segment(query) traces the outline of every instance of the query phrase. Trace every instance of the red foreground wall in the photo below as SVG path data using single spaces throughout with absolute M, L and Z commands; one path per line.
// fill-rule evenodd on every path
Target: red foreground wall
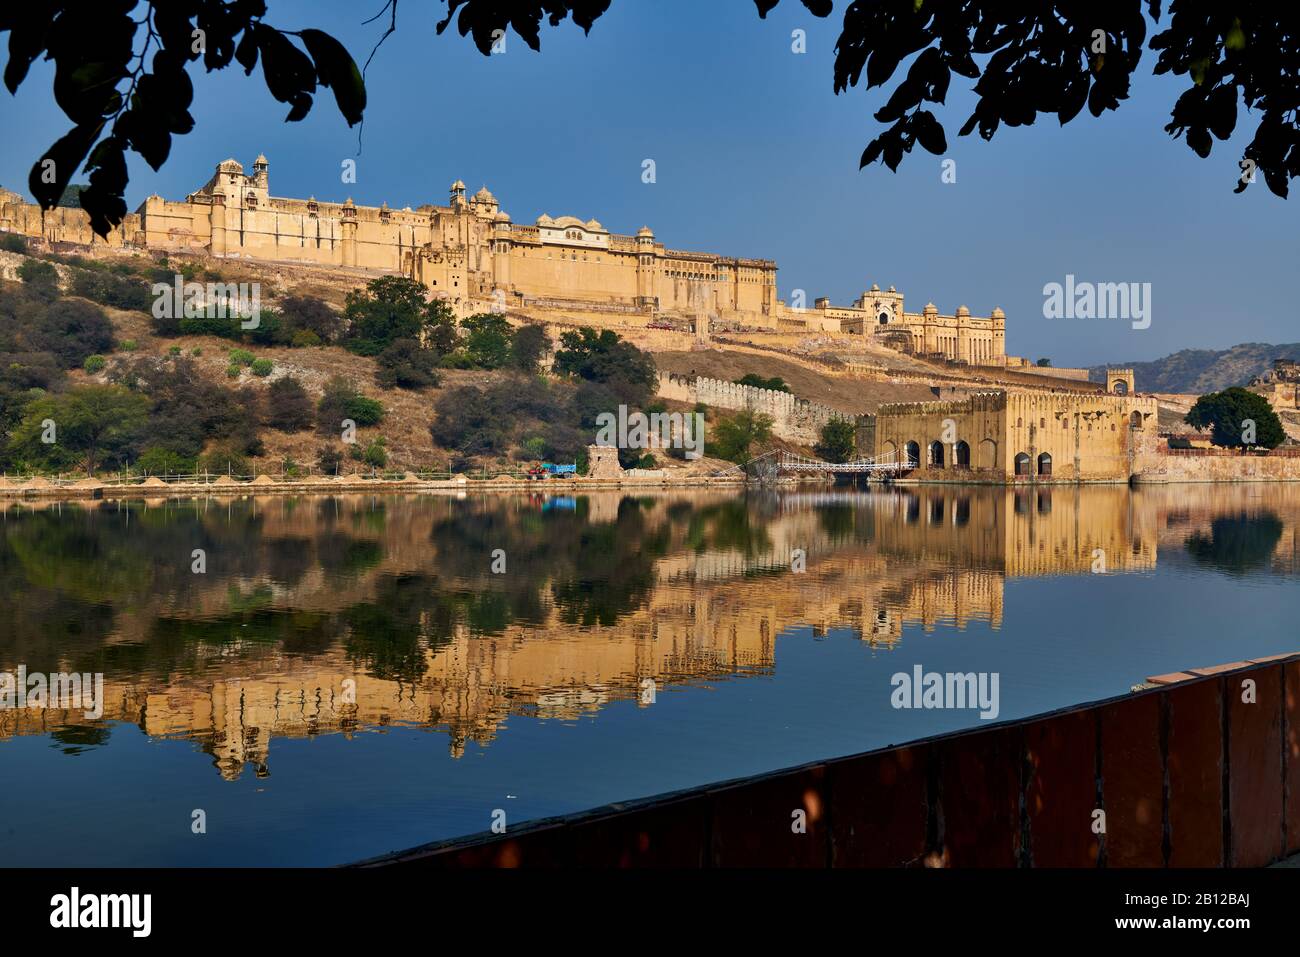
M 365 862 L 362 866 L 505 867 L 880 867 L 907 866 L 994 867 L 1259 867 L 1300 850 L 1300 655 L 1169 676 L 1161 687 L 1012 723 L 938 737 L 901 746 L 520 826 L 501 836 L 483 835 L 427 846 Z M 1096 810 L 1105 811 L 1105 833 L 1094 833 Z M 792 827 L 798 810 L 807 819 L 804 834 Z M 1245 702 L 1248 681 L 1254 683 L 1254 703 Z

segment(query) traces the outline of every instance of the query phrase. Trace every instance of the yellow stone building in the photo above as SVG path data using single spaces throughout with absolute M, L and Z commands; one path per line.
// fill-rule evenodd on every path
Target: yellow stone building
M 873 455 L 884 457 L 903 457 L 915 465 L 910 477 L 927 481 L 1054 482 L 1128 482 L 1156 454 L 1157 399 L 1128 392 L 1105 394 L 1066 393 L 1027 389 L 990 391 L 947 401 L 883 404 L 874 418 Z
M 1275 412 L 1300 410 L 1300 362 L 1282 359 L 1277 359 L 1271 371 L 1252 380 L 1247 388 L 1265 397 Z
M 1005 353 L 1005 316 L 999 308 L 987 317 L 972 316 L 964 305 L 948 316 L 929 303 L 920 314 L 905 312 L 902 293 L 873 286 L 849 307 L 834 307 L 823 297 L 810 309 L 778 299 L 775 261 L 667 248 L 647 226 L 630 235 L 612 233 L 597 220 L 544 214 L 530 224 L 516 224 L 486 186 L 469 196 L 463 180 L 452 183 L 446 203 L 401 208 L 272 196 L 268 159 L 259 154 L 250 171 L 233 158 L 220 162 L 207 183 L 177 202 L 153 194 L 105 240 L 94 236 L 82 209 L 58 208 L 45 213 L 16 193 L 0 190 L 0 229 L 61 243 L 200 253 L 223 258 L 311 264 L 342 269 L 404 275 L 418 280 L 463 316 L 495 306 L 573 309 L 650 316 L 661 313 L 691 317 L 701 331 L 713 323 L 774 331 L 802 330 L 861 336 L 906 353 L 983 366 L 1026 365 Z
M 531 225 L 515 224 L 486 187 L 468 197 L 463 181 L 452 183 L 447 204 L 400 208 L 356 206 L 350 198 L 343 203 L 275 197 L 270 194 L 268 160 L 258 155 L 250 173 L 235 159 L 222 161 L 206 184 L 179 202 L 152 195 L 107 238 L 110 246 L 202 252 L 219 257 L 309 263 L 394 273 L 421 280 L 435 294 L 465 314 L 493 301 L 503 305 L 592 304 L 611 311 L 646 312 L 679 310 L 763 325 L 776 325 L 776 262 L 665 248 L 647 226 L 632 235 L 613 234 L 595 219 L 542 215 Z M 57 209 L 45 215 L 14 193 L 0 192 L 0 228 L 59 242 L 90 243 L 97 241 L 82 210 Z
M 954 315 L 940 315 L 934 303 L 928 303 L 920 314 L 905 312 L 903 295 L 892 286 L 883 291 L 874 284 L 848 307 L 834 307 L 826 297 L 817 299 L 808 322 L 823 331 L 847 333 L 869 337 L 881 344 L 909 354 L 984 366 L 1007 366 L 1008 360 L 1005 349 L 1005 313 L 998 307 L 987 317 L 972 316 L 967 306 L 959 306 Z M 1010 364 L 1021 365 L 1023 361 L 1016 359 Z

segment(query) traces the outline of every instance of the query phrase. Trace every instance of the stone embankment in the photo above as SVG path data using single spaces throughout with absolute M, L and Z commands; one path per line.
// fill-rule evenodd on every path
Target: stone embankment
M 1291 449 L 1279 449 L 1267 454 L 1247 454 L 1215 449 L 1174 449 L 1162 448 L 1157 455 L 1144 457 L 1133 480 L 1137 484 L 1182 483 L 1210 482 L 1215 483 L 1250 482 L 1289 482 L 1300 481 L 1300 454 Z
M 221 476 L 208 481 L 164 481 L 159 478 L 52 480 L 38 476 L 19 481 L 0 477 L 0 501 L 28 498 L 89 499 L 262 494 L 395 493 L 403 492 L 464 493 L 515 491 L 581 492 L 614 489 L 699 488 L 732 488 L 744 486 L 744 474 L 682 476 L 670 471 L 632 470 L 621 475 L 597 478 L 549 479 L 539 481 L 508 475 L 476 480 L 459 474 L 448 479 L 424 479 L 411 472 L 400 478 L 368 478 L 361 475 L 281 479 L 262 474 L 250 480 Z

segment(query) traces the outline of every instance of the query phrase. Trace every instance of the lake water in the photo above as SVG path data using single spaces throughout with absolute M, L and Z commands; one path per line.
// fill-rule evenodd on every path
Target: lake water
M 488 828 L 497 809 L 512 823 L 883 746 L 984 722 L 975 708 L 896 709 L 892 676 L 914 670 L 997 675 L 999 721 L 1124 692 L 1151 674 L 1300 650 L 1300 486 L 1262 485 L 1018 490 L 936 487 L 876 491 L 476 497 L 364 496 L 0 504 L 0 674 L 103 673 L 102 718 L 77 707 L 0 706 L 0 865 L 334 864 Z M 192 833 L 197 810 L 207 833 Z

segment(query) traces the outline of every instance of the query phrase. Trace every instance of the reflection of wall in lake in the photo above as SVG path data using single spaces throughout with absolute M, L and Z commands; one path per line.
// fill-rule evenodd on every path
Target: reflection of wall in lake
M 1156 560 L 1156 529 L 1153 515 L 1134 507 L 1134 499 L 1127 490 L 1103 488 L 1084 490 L 1076 486 L 977 490 L 935 486 L 920 486 L 898 492 L 901 521 L 887 519 L 880 524 L 879 537 L 881 548 L 899 556 L 937 560 L 946 555 L 949 561 L 1004 573 L 1007 577 L 1090 573 L 1095 566 L 1097 549 L 1103 551 L 1106 569 L 1126 571 L 1154 568 Z
M 823 497 L 786 495 L 770 507 L 755 497 L 729 518 L 747 532 L 750 552 L 712 542 L 698 553 L 673 505 L 736 505 L 734 495 L 637 495 L 649 529 L 671 526 L 678 538 L 653 567 L 654 586 L 611 625 L 582 628 L 565 622 L 554 607 L 544 620 L 485 635 L 458 624 L 444 643 L 421 646 L 422 674 L 406 681 L 372 676 L 335 640 L 317 652 L 288 654 L 276 643 L 243 641 L 208 647 L 198 662 L 154 676 L 106 675 L 107 717 L 140 725 L 150 735 L 187 735 L 199 739 L 228 777 L 267 763 L 273 739 L 407 724 L 447 731 L 456 754 L 471 741 L 489 742 L 510 714 L 568 718 L 595 713 L 611 700 L 639 700 L 648 677 L 659 693 L 672 684 L 767 672 L 774 668 L 776 638 L 794 626 L 850 629 L 862 639 L 887 648 L 902 639 L 907 627 L 964 626 L 971 622 L 1002 623 L 1005 580 L 1022 576 L 1089 573 L 1096 549 L 1104 550 L 1108 572 L 1153 568 L 1158 547 L 1183 555 L 1187 536 L 1218 517 L 1269 512 L 1284 525 L 1270 567 L 1295 567 L 1300 487 L 1264 485 L 1251 490 L 1245 507 L 1242 490 L 1210 486 L 1139 491 L 1104 488 L 969 488 L 926 486 L 853 495 L 838 516 Z M 312 500 L 312 510 L 279 499 L 259 506 L 263 533 L 291 543 L 314 531 L 318 504 L 339 508 L 340 526 L 383 543 L 378 562 L 351 578 L 331 579 L 312 568 L 291 587 L 279 586 L 277 601 L 292 611 L 334 613 L 360 603 L 383 601 L 385 579 L 437 569 L 441 556 L 431 544 L 432 509 L 411 507 L 409 499 Z M 229 584 L 215 575 L 168 612 L 191 621 L 229 612 Z M 0 712 L 0 736 L 48 732 L 66 720 L 59 712 Z M 138 619 L 127 617 L 106 643 L 139 643 L 149 638 Z M 533 504 L 522 497 L 461 503 L 455 507 L 527 511 Z M 614 519 L 627 499 L 609 494 L 585 514 Z M 807 572 L 796 575 L 789 566 L 795 548 L 806 549 Z M 356 704 L 344 704 L 344 680 L 356 681 Z M 386 524 L 370 525 L 386 508 Z M 76 712 L 65 723 L 86 723 Z

